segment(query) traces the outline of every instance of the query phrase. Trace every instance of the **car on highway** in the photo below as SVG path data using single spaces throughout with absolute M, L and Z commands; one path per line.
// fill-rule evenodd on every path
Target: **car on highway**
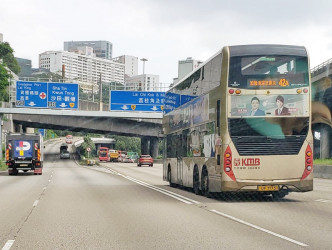
M 70 155 L 69 151 L 62 151 L 60 154 L 60 159 L 70 159 Z
M 134 160 L 128 156 L 125 156 L 122 160 L 122 162 L 127 163 L 134 163 Z
M 153 158 L 149 155 L 140 155 L 139 159 L 138 157 L 137 166 L 139 167 L 143 165 L 150 165 L 148 166 L 153 167 Z

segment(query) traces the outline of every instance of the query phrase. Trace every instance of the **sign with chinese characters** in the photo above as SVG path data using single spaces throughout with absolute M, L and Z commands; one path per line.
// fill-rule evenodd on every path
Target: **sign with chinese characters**
M 79 99 L 78 92 L 79 89 L 78 84 L 70 83 L 56 83 L 38 82 L 20 81 L 16 81 L 16 107 L 41 108 L 50 108 L 73 109 L 78 109 L 78 103 Z
M 48 84 L 45 82 L 35 82 L 17 81 L 16 86 L 16 107 L 43 108 L 47 108 L 47 92 Z
M 110 111 L 141 111 L 158 112 L 162 112 L 164 108 L 165 94 L 164 92 L 158 92 L 136 91 L 116 91 L 112 90 L 114 91 L 110 91 Z
M 48 83 L 48 107 L 51 108 L 74 109 L 78 109 L 78 84 L 70 83 Z

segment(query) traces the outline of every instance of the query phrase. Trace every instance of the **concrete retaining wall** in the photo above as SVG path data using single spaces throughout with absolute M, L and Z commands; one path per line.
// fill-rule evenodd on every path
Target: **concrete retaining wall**
M 319 178 L 332 179 L 332 166 L 324 165 L 314 165 L 314 176 L 315 178 Z

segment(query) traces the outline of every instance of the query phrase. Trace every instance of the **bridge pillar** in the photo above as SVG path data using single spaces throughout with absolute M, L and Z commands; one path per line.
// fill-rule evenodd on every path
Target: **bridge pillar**
M 320 158 L 323 159 L 330 158 L 330 128 L 327 126 L 322 126 L 320 138 Z
M 141 154 L 149 154 L 149 144 L 150 140 L 149 139 L 151 138 L 147 137 L 142 137 L 141 140 Z
M 159 152 L 159 147 L 158 138 L 156 137 L 151 137 L 150 140 L 150 156 L 151 154 L 152 158 L 156 158 L 158 156 Z

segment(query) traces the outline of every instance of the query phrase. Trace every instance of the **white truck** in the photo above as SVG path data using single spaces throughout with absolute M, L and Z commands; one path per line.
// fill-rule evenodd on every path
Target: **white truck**
M 6 149 L 5 153 L 6 157 L 6 164 L 8 167 L 8 171 L 9 175 L 17 175 L 20 169 L 25 172 L 32 170 L 35 175 L 42 175 L 43 163 L 43 137 L 39 134 L 10 133 L 6 135 Z

